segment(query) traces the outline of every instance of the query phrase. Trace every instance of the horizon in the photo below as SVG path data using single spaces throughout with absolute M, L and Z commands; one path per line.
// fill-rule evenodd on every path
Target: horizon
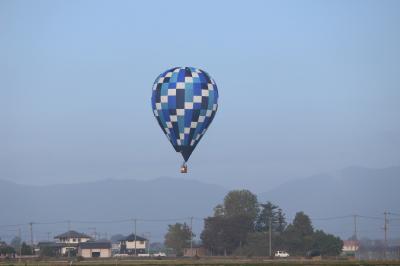
M 4 181 L 19 185 L 38 186 L 45 186 L 68 185 L 84 184 L 110 181 L 129 181 L 150 182 L 155 181 L 161 179 L 170 179 L 186 181 L 193 182 L 197 182 L 205 184 L 214 185 L 230 190 L 241 189 L 248 189 L 257 193 L 262 193 L 267 192 L 263 190 L 253 189 L 242 187 L 232 187 L 226 186 L 206 180 L 190 179 L 184 177 L 186 176 L 160 176 L 158 177 L 150 178 L 146 179 L 135 177 L 127 177 L 123 178 L 113 177 L 98 179 L 77 181 L 69 183 L 40 183 L 36 182 L 32 183 L 27 182 L 22 183 L 12 180 L 5 178 L 0 178 L 0 181 Z M 373 170 L 380 170 L 395 169 L 400 168 L 400 165 L 394 165 L 386 167 L 369 167 L 356 165 L 352 165 L 347 167 L 330 172 L 321 172 L 313 174 L 309 176 L 300 176 L 281 182 L 269 189 L 274 189 L 283 185 L 291 182 L 297 180 L 303 180 L 311 178 L 327 177 L 334 178 L 341 178 L 336 175 L 343 171 L 354 169 Z
M 110 236 L 114 234 L 128 232 L 132 229 L 130 224 L 134 218 L 140 221 L 139 232 L 152 232 L 154 240 L 161 241 L 165 227 L 173 221 L 189 223 L 191 217 L 196 217 L 196 222 L 193 229 L 198 237 L 203 227 L 202 219 L 211 215 L 213 209 L 223 198 L 230 189 L 222 186 L 193 180 L 174 178 L 159 178 L 152 180 L 134 180 L 130 179 L 120 180 L 105 180 L 82 183 L 47 185 L 43 186 L 33 185 L 21 185 L 10 182 L 11 186 L 3 191 L 7 200 L 7 193 L 16 193 L 16 198 L 21 193 L 27 196 L 28 201 L 33 201 L 34 206 L 24 206 L 24 199 L 20 202 L 14 198 L 14 209 L 22 209 L 17 217 L 12 216 L 3 218 L 0 224 L 0 237 L 9 235 L 3 230 L 19 227 L 26 227 L 30 221 L 36 224 L 35 237 L 46 236 L 47 232 L 62 233 L 64 226 L 88 233 L 87 226 L 96 227 L 98 232 Z M 295 214 L 301 211 L 305 212 L 310 218 L 315 229 L 319 229 L 346 239 L 352 235 L 354 214 L 358 217 L 358 234 L 360 238 L 382 239 L 383 210 L 397 215 L 390 218 L 390 230 L 389 239 L 400 239 L 400 231 L 398 226 L 400 211 L 395 203 L 399 196 L 395 189 L 399 184 L 397 176 L 400 172 L 400 167 L 377 169 L 351 167 L 342 171 L 342 175 L 324 175 L 324 182 L 318 182 L 322 177 L 315 176 L 289 181 L 284 185 L 254 193 L 261 204 L 270 201 L 282 208 L 288 223 L 292 222 Z M 69 194 L 69 189 L 74 189 L 75 198 L 70 198 L 69 202 L 73 205 L 82 205 L 81 201 L 89 201 L 80 208 L 66 208 L 61 214 L 57 210 L 56 205 L 46 202 L 48 197 L 64 197 Z M 99 204 L 104 205 L 102 198 L 108 198 L 112 207 L 112 202 L 118 202 L 119 210 L 109 210 L 103 214 L 82 211 L 94 201 L 99 201 Z M 370 193 L 374 193 L 377 189 L 386 191 L 386 196 L 371 197 Z M 298 198 L 294 203 L 290 198 L 295 198 L 298 190 L 311 196 L 302 196 L 305 200 Z M 145 201 L 145 205 L 140 204 L 143 195 L 148 195 L 149 199 Z M 337 188 L 342 186 L 343 182 L 347 185 L 347 189 L 338 192 Z M 170 206 L 176 204 L 176 209 L 164 208 L 163 204 Z M 130 191 L 134 192 L 129 197 L 130 201 L 123 203 Z M 359 189 L 359 183 L 363 181 L 363 189 Z M 347 201 L 352 201 L 351 205 L 345 207 Z M 325 184 L 329 184 L 330 189 L 326 190 Z M 210 199 L 201 200 L 205 195 Z M 48 210 L 43 213 L 41 206 Z M 24 230 L 27 238 L 29 231 Z M 85 213 L 84 218 L 78 214 Z M 2 195 L 0 185 L 0 201 Z M 188 206 L 196 206 L 196 210 Z M 182 203 L 181 198 L 185 199 Z

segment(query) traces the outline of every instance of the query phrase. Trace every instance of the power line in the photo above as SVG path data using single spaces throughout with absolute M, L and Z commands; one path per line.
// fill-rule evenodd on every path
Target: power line
M 333 220 L 344 219 L 351 218 L 355 215 L 347 215 L 343 216 L 340 216 L 330 217 L 314 218 L 310 217 L 311 220 Z
M 358 217 L 367 219 L 382 220 L 380 221 L 384 220 L 384 218 L 378 217 L 368 216 L 360 215 Z
M 68 221 L 56 221 L 52 222 L 35 222 L 35 225 L 47 225 L 60 224 L 64 224 L 70 222 Z
M 101 221 L 101 220 L 83 221 L 79 220 L 79 221 L 74 220 L 70 222 L 72 222 L 78 224 L 106 224 L 121 223 L 130 222 L 133 220 L 131 219 L 125 219 L 121 220 L 113 220 L 105 221 L 107 220 Z
M 177 218 L 161 219 L 137 219 L 138 221 L 149 222 L 161 222 L 178 221 L 184 221 L 189 220 L 193 218 L 194 220 L 194 217 L 185 217 L 183 218 Z
M 23 224 L 12 224 L 0 225 L 0 227 L 15 227 L 27 225 L 29 224 L 27 223 Z
M 33 222 L 12 224 L 8 224 L 0 225 L 0 228 L 13 227 L 30 226 L 30 224 L 41 225 L 45 225 L 68 224 L 71 228 L 71 223 L 80 224 L 108 224 L 127 223 L 132 221 L 132 219 L 122 219 L 118 220 L 64 220 L 60 221 L 38 222 Z M 162 222 L 185 221 L 203 221 L 208 217 L 187 216 L 189 217 L 167 218 L 137 218 L 136 221 L 139 222 Z M 354 214 L 352 215 L 333 216 L 327 217 L 309 217 L 313 221 L 325 221 L 345 219 L 354 218 L 355 217 L 365 219 L 378 220 L 382 221 L 384 218 L 375 216 L 357 215 Z M 387 215 L 400 215 L 396 213 L 391 212 L 387 212 Z M 400 218 L 393 218 L 391 219 L 387 218 L 387 220 L 400 220 Z M 293 220 L 288 217 L 286 218 L 289 220 Z

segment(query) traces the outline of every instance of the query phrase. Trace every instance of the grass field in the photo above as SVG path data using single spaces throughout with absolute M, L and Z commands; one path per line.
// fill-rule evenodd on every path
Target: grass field
M 317 261 L 300 259 L 296 260 L 271 260 L 263 258 L 253 258 L 249 259 L 245 258 L 208 258 L 196 259 L 184 258 L 182 259 L 164 259 L 160 260 L 154 259 L 141 259 L 143 260 L 135 259 L 89 259 L 80 261 L 56 260 L 27 260 L 19 262 L 16 260 L 1 260 L 0 265 L 20 265 L 55 266 L 60 265 L 64 266 L 71 265 L 88 266 L 99 265 L 103 266 L 132 265 L 197 265 L 195 266 L 204 265 L 244 265 L 242 266 L 251 265 L 257 265 L 304 266 L 310 265 L 311 266 L 400 266 L 400 261 L 360 261 L 354 260 L 350 261 L 336 260 L 319 260 Z

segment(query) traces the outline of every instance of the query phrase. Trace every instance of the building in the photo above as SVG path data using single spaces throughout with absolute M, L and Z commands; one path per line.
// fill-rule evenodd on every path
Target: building
M 77 248 L 78 248 L 78 244 L 87 242 L 91 240 L 91 237 L 85 234 L 71 230 L 67 232 L 56 236 L 53 238 L 56 239 L 57 244 L 61 245 L 60 252 L 61 255 L 65 255 L 76 254 Z
M 399 260 L 400 258 L 400 246 L 390 246 L 385 248 L 384 246 L 360 246 L 359 250 L 356 253 L 356 258 L 360 260 Z
M 209 255 L 207 249 L 206 249 L 203 247 L 194 247 L 192 248 L 184 248 L 183 252 L 183 256 L 186 257 L 204 256 L 205 256 Z
M 81 256 L 85 258 L 107 258 L 111 257 L 112 254 L 111 249 L 111 242 L 103 242 L 90 241 L 86 242 L 80 243 L 78 245 L 78 256 Z
M 138 236 L 133 234 L 130 235 L 120 240 L 120 253 L 123 254 L 131 254 L 129 255 L 138 254 L 142 254 L 147 253 L 147 252 L 149 245 L 149 241 L 143 237 Z
M 342 252 L 344 255 L 351 256 L 355 256 L 355 255 L 359 248 L 359 242 L 356 240 L 344 240 L 343 243 Z

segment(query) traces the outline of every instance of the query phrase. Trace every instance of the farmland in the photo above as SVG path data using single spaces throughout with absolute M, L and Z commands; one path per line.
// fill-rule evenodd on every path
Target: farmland
M 224 258 L 220 257 L 216 258 L 202 258 L 198 259 L 184 258 L 171 258 L 159 260 L 157 259 L 94 259 L 78 261 L 76 260 L 59 259 L 43 260 L 39 259 L 25 260 L 20 261 L 16 260 L 4 260 L 0 261 L 0 265 L 35 265 L 39 266 L 76 265 L 84 266 L 97 265 L 107 266 L 126 265 L 244 265 L 255 265 L 300 266 L 304 266 L 308 265 L 313 266 L 380 266 L 400 266 L 400 261 L 369 261 L 347 260 L 328 259 L 316 260 L 299 259 L 279 260 L 273 260 L 265 258 L 251 258 L 229 257 Z

